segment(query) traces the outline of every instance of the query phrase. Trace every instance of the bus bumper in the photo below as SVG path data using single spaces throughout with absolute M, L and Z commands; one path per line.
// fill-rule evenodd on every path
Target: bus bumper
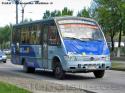
M 67 65 L 65 69 L 64 67 L 64 71 L 69 72 L 91 72 L 97 70 L 107 70 L 111 69 L 111 62 L 109 61 L 94 61 L 90 62 L 89 60 L 89 62 L 85 61 L 81 62 L 67 62 Z

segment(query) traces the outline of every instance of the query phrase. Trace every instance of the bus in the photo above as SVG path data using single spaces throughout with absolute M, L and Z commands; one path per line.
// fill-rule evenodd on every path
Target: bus
M 105 75 L 105 70 L 107 70 L 111 68 L 110 55 L 106 40 L 102 31 L 98 23 L 94 20 L 89 18 L 79 17 L 55 17 L 53 18 L 35 21 L 24 23 L 18 24 L 13 26 L 12 37 L 11 47 L 12 51 L 12 63 L 14 64 L 23 65 L 23 70 L 26 72 L 33 72 L 38 68 L 50 71 L 52 71 L 57 79 L 63 79 L 66 73 L 73 73 L 71 72 L 82 73 L 93 72 L 95 78 L 101 78 Z

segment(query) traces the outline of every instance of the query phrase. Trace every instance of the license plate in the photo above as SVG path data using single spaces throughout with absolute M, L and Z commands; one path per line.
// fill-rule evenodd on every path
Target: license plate
M 88 69 L 96 69 L 96 66 L 88 66 Z

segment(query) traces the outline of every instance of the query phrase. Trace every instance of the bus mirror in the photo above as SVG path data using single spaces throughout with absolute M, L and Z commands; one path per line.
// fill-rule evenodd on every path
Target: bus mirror
M 16 43 L 16 45 L 19 49 L 19 43 Z

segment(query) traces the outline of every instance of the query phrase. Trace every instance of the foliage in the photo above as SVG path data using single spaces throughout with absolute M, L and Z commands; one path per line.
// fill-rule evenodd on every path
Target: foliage
M 0 93 L 32 93 L 24 89 L 19 88 L 13 85 L 8 84 L 6 83 L 0 82 Z
M 61 14 L 61 16 L 68 16 L 66 15 L 70 16 L 73 15 L 73 11 L 68 9 L 66 6 L 62 11 Z
M 51 17 L 51 14 L 49 10 L 45 10 L 47 11 L 44 13 L 43 19 L 45 19 Z
M 73 11 L 68 9 L 67 7 L 63 7 L 65 8 L 61 11 L 57 10 L 51 12 L 48 10 L 47 9 L 45 13 L 44 14 L 43 19 L 47 19 L 52 17 L 63 16 L 68 16 L 66 15 L 71 16 L 73 15 Z
M 8 25 L 4 27 L 1 27 L 0 30 L 0 44 L 4 42 L 10 41 L 10 39 L 11 29 L 12 25 L 8 26 Z
M 0 45 L 2 45 L 8 42 L 10 42 L 11 34 L 12 25 L 8 26 L 8 25 L 4 27 L 0 27 Z
M 119 34 L 119 46 L 120 48 L 121 36 L 124 31 L 125 27 L 123 24 L 125 23 L 125 10 L 124 12 L 125 8 L 125 1 L 123 0 L 93 0 L 96 2 L 97 6 L 94 12 L 95 13 L 94 16 L 96 19 L 101 25 L 105 33 L 106 34 L 110 35 L 112 44 L 112 52 L 114 49 L 114 36 L 117 34 Z
M 90 17 L 89 12 L 85 7 L 84 9 L 83 9 L 79 12 L 78 12 L 77 16 L 80 17 L 85 17 L 89 18 Z
M 51 11 L 51 15 L 52 17 L 61 16 L 61 12 L 56 10 L 52 12 Z

